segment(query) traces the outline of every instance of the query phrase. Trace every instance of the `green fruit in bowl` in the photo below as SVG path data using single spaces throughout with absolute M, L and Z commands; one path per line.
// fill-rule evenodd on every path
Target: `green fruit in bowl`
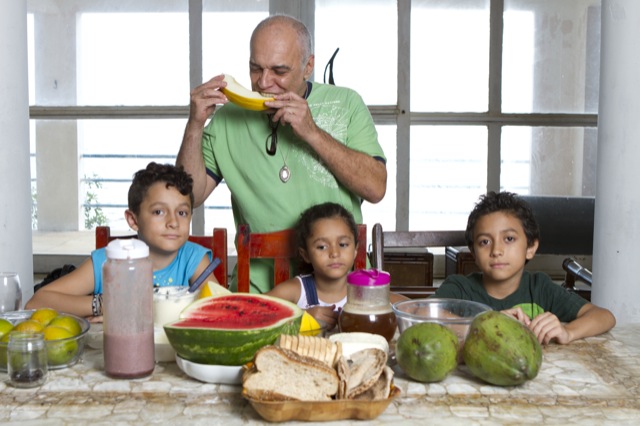
M 74 339 L 68 340 L 74 336 L 70 331 L 61 327 L 51 325 L 44 328 L 44 336 L 46 343 L 48 364 L 51 366 L 57 366 L 67 364 L 75 357 L 78 352 L 78 342 Z
M 10 333 L 11 332 L 6 332 L 0 339 L 0 365 L 2 366 L 2 370 L 6 372 L 7 360 L 7 347 L 9 339 Z
M 412 325 L 401 334 L 396 345 L 396 359 L 398 364 L 411 379 L 422 382 L 437 382 L 442 380 L 457 367 L 457 362 L 459 342 L 455 333 L 448 328 L 438 323 L 426 322 Z
M 0 339 L 10 332 L 14 327 L 12 323 L 9 321 L 5 319 L 0 319 Z
M 72 336 L 77 336 L 83 331 L 80 325 L 77 320 L 69 316 L 61 315 L 54 318 L 48 325 L 60 327 L 66 329 L 70 332 Z

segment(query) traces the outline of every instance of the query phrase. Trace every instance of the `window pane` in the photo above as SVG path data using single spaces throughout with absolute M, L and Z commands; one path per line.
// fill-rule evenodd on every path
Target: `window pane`
M 257 24 L 269 15 L 268 2 L 256 0 L 251 0 L 240 2 L 222 2 L 215 0 L 208 0 L 203 3 L 202 53 L 203 69 L 203 81 L 207 81 L 215 76 L 223 73 L 230 74 L 245 87 L 250 88 L 249 70 L 250 40 L 251 34 Z
M 189 56 L 187 0 L 164 1 L 150 10 L 127 0 L 83 2 L 64 2 L 48 0 L 29 1 L 29 11 L 33 14 L 34 52 L 30 54 L 35 83 L 31 87 L 37 105 L 139 105 L 184 104 L 188 103 L 189 81 Z
M 39 228 L 44 231 L 59 230 L 71 230 L 91 228 L 101 224 L 109 225 L 115 230 L 129 230 L 124 218 L 124 211 L 127 207 L 127 194 L 134 173 L 152 162 L 175 164 L 176 146 L 184 130 L 184 120 L 161 119 L 154 120 L 31 120 L 32 156 L 32 186 L 34 193 L 37 185 L 37 207 Z M 131 135 L 145 135 L 143 139 Z
M 577 113 L 597 113 L 598 103 L 600 43 L 600 0 L 578 0 L 568 1 L 546 0 L 533 1 L 527 0 L 505 0 L 504 26 L 502 103 L 504 112 Z
M 324 69 L 336 49 L 340 49 L 334 61 L 333 71 L 336 85 L 349 87 L 357 91 L 368 105 L 395 105 L 397 101 L 397 6 L 395 0 L 315 0 L 315 81 L 323 82 Z M 326 83 L 330 74 L 327 69 Z
M 81 147 L 80 158 L 79 176 L 81 183 L 81 203 L 86 203 L 86 195 L 90 193 L 95 194 L 95 199 L 89 203 L 101 207 L 108 219 L 110 226 L 115 229 L 125 230 L 129 229 L 124 219 L 124 211 L 127 207 L 127 194 L 134 173 L 143 168 L 150 162 L 175 164 L 176 148 L 183 132 L 184 120 L 160 119 L 162 120 L 78 120 L 78 142 Z M 144 141 L 137 138 L 133 142 L 131 135 L 144 135 Z
M 413 0 L 411 16 L 411 110 L 427 112 L 437 111 L 466 112 L 482 112 L 488 110 L 489 19 L 489 0 L 445 1 Z
M 479 196 L 486 192 L 487 168 L 487 127 L 415 126 L 411 129 L 410 215 L 409 230 L 436 230 L 465 229 L 468 214 Z
M 595 196 L 597 147 L 597 128 L 519 127 L 504 127 L 502 133 L 502 150 L 501 189 L 523 194 L 559 196 Z

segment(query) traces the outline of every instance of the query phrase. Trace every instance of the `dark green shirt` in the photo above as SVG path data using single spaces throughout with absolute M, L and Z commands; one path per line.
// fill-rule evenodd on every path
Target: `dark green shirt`
M 550 312 L 557 316 L 561 322 L 569 322 L 575 320 L 579 310 L 588 302 L 576 294 L 553 282 L 547 274 L 539 272 L 532 273 L 524 271 L 519 287 L 515 292 L 503 299 L 497 299 L 490 296 L 482 285 L 482 273 L 473 273 L 466 276 L 462 275 L 450 275 L 436 291 L 434 297 L 469 300 L 483 303 L 499 311 L 520 306 L 530 319 L 543 312 Z

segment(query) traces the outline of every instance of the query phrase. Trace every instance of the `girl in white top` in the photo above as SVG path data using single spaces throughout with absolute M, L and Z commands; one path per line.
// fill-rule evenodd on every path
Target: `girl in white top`
M 339 313 L 347 300 L 347 277 L 353 267 L 357 252 L 357 226 L 351 213 L 339 204 L 329 202 L 313 206 L 302 213 L 295 230 L 300 260 L 300 275 L 279 284 L 266 294 L 287 300 L 303 308 L 319 322 L 327 325 L 327 330 L 333 329 L 336 325 Z M 408 298 L 398 294 L 390 293 L 391 303 Z
M 296 236 L 301 264 L 300 271 L 304 275 L 297 276 L 279 284 L 267 294 L 281 298 L 297 304 L 321 323 L 326 323 L 328 331 L 335 326 L 340 309 L 346 301 L 347 289 L 347 276 L 353 267 L 357 251 L 357 226 L 351 213 L 339 204 L 333 203 L 324 203 L 312 207 L 303 212 L 296 227 Z

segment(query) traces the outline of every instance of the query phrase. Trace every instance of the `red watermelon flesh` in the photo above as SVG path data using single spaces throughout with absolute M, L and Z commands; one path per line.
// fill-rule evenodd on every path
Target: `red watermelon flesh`
M 208 301 L 192 308 L 187 308 L 181 315 L 181 320 L 173 324 L 174 326 L 189 327 L 211 327 L 223 329 L 240 329 L 268 327 L 285 319 L 295 316 L 294 310 L 290 307 L 262 297 L 248 295 L 240 298 L 236 295 L 228 295 L 205 300 Z

